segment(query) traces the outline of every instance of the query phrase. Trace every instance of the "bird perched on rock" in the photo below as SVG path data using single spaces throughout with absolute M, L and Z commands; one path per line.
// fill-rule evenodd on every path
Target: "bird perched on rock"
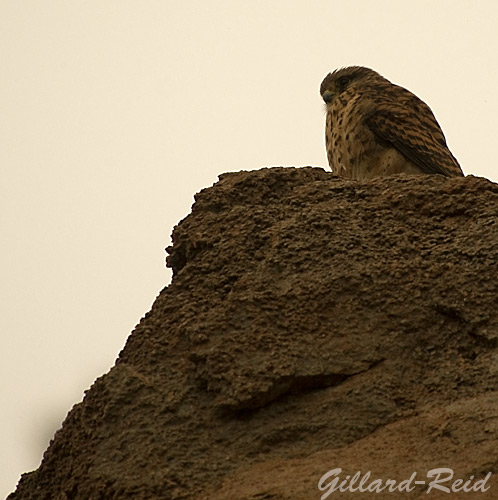
M 372 69 L 358 66 L 353 66 L 336 70 L 325 77 L 321 84 L 320 93 L 326 105 L 326 146 L 329 165 L 334 173 L 340 176 L 353 179 L 365 179 L 399 173 L 420 174 L 441 174 L 445 176 L 464 176 L 458 162 L 449 150 L 443 133 L 431 109 L 416 96 L 406 89 L 390 82 Z

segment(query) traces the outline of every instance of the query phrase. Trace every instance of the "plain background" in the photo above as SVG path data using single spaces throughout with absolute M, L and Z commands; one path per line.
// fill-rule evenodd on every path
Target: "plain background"
M 410 89 L 431 106 L 465 172 L 498 180 L 494 155 L 497 142 L 498 89 L 498 4 L 493 0 L 379 0 L 375 1 L 275 0 L 166 1 L 137 0 L 0 0 L 0 59 L 1 277 L 0 390 L 1 397 L 0 454 L 0 497 L 13 491 L 21 473 L 38 468 L 44 449 L 74 403 L 82 400 L 84 390 L 113 365 L 130 332 L 171 277 L 163 262 L 173 226 L 189 213 L 194 193 L 214 183 L 221 172 L 258 169 L 264 166 L 327 166 L 324 145 L 324 108 L 317 90 L 325 74 L 338 67 L 357 64 L 372 67 L 392 81 Z

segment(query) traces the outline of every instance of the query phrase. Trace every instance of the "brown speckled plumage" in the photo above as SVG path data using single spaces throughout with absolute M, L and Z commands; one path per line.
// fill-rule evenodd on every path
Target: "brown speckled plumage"
M 320 93 L 326 104 L 326 147 L 329 164 L 333 172 L 340 176 L 355 179 L 365 179 L 404 172 L 414 174 L 441 174 L 447 176 L 464 176 L 459 164 L 449 150 L 443 133 L 430 108 L 421 100 L 405 88 L 393 84 L 373 70 L 357 66 L 337 70 L 327 75 L 321 84 Z

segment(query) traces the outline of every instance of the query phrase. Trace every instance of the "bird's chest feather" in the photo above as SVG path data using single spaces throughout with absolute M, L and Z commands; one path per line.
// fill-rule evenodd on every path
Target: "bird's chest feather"
M 339 96 L 327 113 L 327 132 L 326 137 L 328 160 L 333 171 L 340 175 L 351 177 L 353 172 L 363 160 L 368 153 L 369 146 L 373 141 L 373 134 L 363 122 L 364 112 L 361 108 L 361 95 Z

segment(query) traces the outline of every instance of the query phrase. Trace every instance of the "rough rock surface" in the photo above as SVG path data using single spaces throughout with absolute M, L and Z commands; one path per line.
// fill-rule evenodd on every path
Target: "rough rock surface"
M 68 416 L 46 452 L 39 470 L 24 475 L 10 499 L 91 500 L 127 499 L 292 500 L 318 499 L 327 493 L 316 486 L 324 473 L 339 466 L 345 475 L 371 471 L 371 477 L 404 481 L 417 471 L 417 480 L 426 479 L 427 471 L 441 466 L 454 469 L 455 478 L 482 480 L 491 471 L 486 492 L 426 494 L 422 484 L 409 493 L 331 493 L 330 499 L 498 498 L 498 185 L 481 178 L 402 175 L 361 182 L 341 180 L 319 168 L 275 168 L 223 174 L 218 183 L 198 194 L 191 214 L 175 228 L 168 258 L 174 277 L 130 336 L 112 371 L 97 380 Z

